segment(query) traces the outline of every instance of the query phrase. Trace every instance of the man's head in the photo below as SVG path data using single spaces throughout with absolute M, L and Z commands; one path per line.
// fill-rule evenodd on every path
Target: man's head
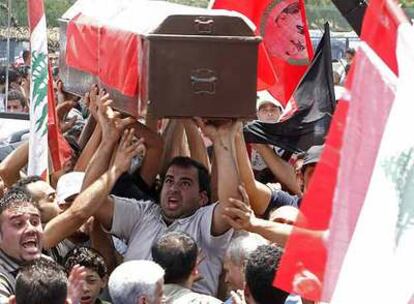
M 193 214 L 196 210 L 205 205 L 209 202 L 210 194 L 210 178 L 207 169 L 200 163 L 188 157 L 175 157 L 170 163 L 167 168 L 167 170 L 162 179 L 163 180 L 160 197 L 160 204 L 162 209 L 163 215 L 166 220 L 173 221 L 174 219 L 183 218 Z
M 351 48 L 350 48 L 346 50 L 345 55 L 345 59 L 347 63 L 347 64 L 351 64 L 356 53 L 355 49 Z
M 83 180 L 85 175 L 85 172 L 70 172 L 61 176 L 58 181 L 56 188 L 57 203 L 62 210 L 65 210 L 70 207 L 72 203 L 77 196 L 81 192 Z
M 152 259 L 157 263 L 165 270 L 164 282 L 167 284 L 173 283 L 178 284 L 186 283 L 190 278 L 191 274 L 195 274 L 195 270 L 197 262 L 198 250 L 196 242 L 188 235 L 182 232 L 169 232 L 164 235 L 152 245 Z
M 297 0 L 288 0 L 284 1 L 270 1 L 265 11 L 261 25 L 261 31 L 264 38 L 264 42 L 268 50 L 270 56 L 279 58 L 283 60 L 292 62 L 304 60 L 308 58 L 306 47 L 304 27 L 299 4 Z
M 18 113 L 24 112 L 28 112 L 27 104 L 27 100 L 26 99 L 22 93 L 16 90 L 10 90 L 7 95 L 8 99 L 7 104 L 7 112 Z
M 68 276 L 75 264 L 76 265 L 84 266 L 86 271 L 85 284 L 82 291 L 81 300 L 81 304 L 94 304 L 101 292 L 106 287 L 108 276 L 108 272 L 103 257 L 94 249 L 86 247 L 77 247 L 69 252 L 66 257 L 64 266 Z
M 46 223 L 59 214 L 60 210 L 56 202 L 56 191 L 47 183 L 37 176 L 29 176 L 18 181 L 15 185 L 25 189 L 31 196 L 33 201 L 36 205 L 40 212 L 41 218 L 42 223 Z
M 280 260 L 284 250 L 280 247 L 275 245 L 264 245 L 257 248 L 250 256 L 247 262 L 245 273 L 246 273 L 246 285 L 245 292 L 248 299 L 248 303 L 263 304 L 283 304 L 289 294 L 286 292 L 273 286 L 273 280 L 278 269 Z
M 117 267 L 112 273 L 109 279 L 109 289 L 113 304 L 159 304 L 162 302 L 163 292 L 163 283 L 164 271 L 159 265 L 152 261 L 144 260 L 136 260 L 126 262 Z
M 229 286 L 230 289 L 235 290 L 243 290 L 245 285 L 245 276 L 244 272 L 247 261 L 250 254 L 260 246 L 269 243 L 259 235 L 247 233 L 249 234 L 243 234 L 233 239 L 232 240 L 226 252 L 224 263 L 224 267 L 226 271 L 225 281 Z
M 257 92 L 257 103 L 256 101 L 257 116 L 258 120 L 263 122 L 274 123 L 278 121 L 280 116 L 282 112 L 282 107 L 280 103 L 266 90 Z
M 2 251 L 15 260 L 21 263 L 39 258 L 41 256 L 43 231 L 42 229 L 39 211 L 32 201 L 30 196 L 22 189 L 18 187 L 12 187 L 4 196 L 0 201 L 0 247 Z
M 15 295 L 10 299 L 9 304 L 63 304 L 67 303 L 67 279 L 65 271 L 62 267 L 52 260 L 40 258 L 22 268 L 16 278 L 16 288 Z
M 309 148 L 304 157 L 303 163 L 302 166 L 303 181 L 304 185 L 304 190 L 302 191 L 306 192 L 309 187 L 310 181 L 313 175 L 314 170 L 316 166 L 320 159 L 322 152 L 324 148 L 324 145 L 320 145 L 316 146 L 313 146 Z

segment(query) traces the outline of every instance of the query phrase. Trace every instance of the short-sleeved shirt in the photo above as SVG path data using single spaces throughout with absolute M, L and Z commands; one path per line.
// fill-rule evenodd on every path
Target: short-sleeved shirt
M 265 219 L 269 218 L 270 212 L 273 210 L 283 206 L 290 206 L 298 208 L 300 207 L 301 198 L 300 197 L 296 195 L 292 195 L 285 191 L 272 188 L 270 188 L 271 190 L 271 197 L 265 212 L 264 211 L 263 218 L 266 218 Z
M 7 255 L 0 249 L 0 304 L 8 304 L 9 302 L 8 300 L 10 296 L 15 294 L 16 277 L 20 269 L 23 265 L 19 263 Z M 42 258 L 50 259 L 50 258 L 42 254 Z
M 0 249 L 0 304 L 5 304 L 9 303 L 8 298 L 15 293 L 16 276 L 21 267 L 21 265 L 7 255 Z
M 211 295 L 215 295 L 218 288 L 218 279 L 222 269 L 222 262 L 225 251 L 231 239 L 233 233 L 232 229 L 219 236 L 211 236 L 211 227 L 213 216 L 213 211 L 217 204 L 214 204 L 199 208 L 194 214 L 188 217 L 176 220 L 168 226 L 163 219 L 160 206 L 151 201 L 136 200 L 117 197 L 113 196 L 114 202 L 114 210 L 112 226 L 110 233 L 128 241 L 128 249 L 124 257 L 125 261 L 137 259 L 152 259 L 151 254 L 151 247 L 154 242 L 167 232 L 174 231 L 181 231 L 191 236 L 196 242 L 202 253 L 205 258 L 198 267 L 198 269 L 203 279 L 194 284 L 193 290 L 200 293 Z
M 164 295 L 166 299 L 166 303 L 173 304 L 220 304 L 223 302 L 213 297 L 196 293 L 185 287 L 175 284 L 164 284 Z

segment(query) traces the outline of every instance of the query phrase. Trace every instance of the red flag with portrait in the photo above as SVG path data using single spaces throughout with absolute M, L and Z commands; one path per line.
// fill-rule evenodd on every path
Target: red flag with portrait
M 303 0 L 258 0 L 254 1 L 244 0 L 215 0 L 211 7 L 215 9 L 225 9 L 237 11 L 247 16 L 256 25 L 257 31 L 263 38 L 262 46 L 266 51 L 259 53 L 259 71 L 264 68 L 262 64 L 270 61 L 275 73 L 276 79 L 275 84 L 268 89 L 274 97 L 285 106 L 305 72 L 313 56 L 313 51 L 306 19 L 305 9 Z M 268 61 L 261 57 L 266 56 Z

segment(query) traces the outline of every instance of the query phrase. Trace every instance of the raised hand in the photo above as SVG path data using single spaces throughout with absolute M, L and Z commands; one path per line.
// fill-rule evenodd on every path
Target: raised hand
M 72 117 L 69 121 L 65 121 L 65 117 L 68 113 L 76 104 L 76 102 L 71 100 L 67 100 L 58 104 L 56 108 L 57 117 L 59 121 L 59 126 L 62 132 L 64 133 L 75 125 L 77 119 L 76 116 Z
M 80 302 L 84 287 L 85 283 L 86 271 L 85 267 L 79 265 L 75 265 L 72 269 L 69 276 L 68 281 L 68 291 L 67 296 L 68 300 L 70 300 L 72 304 L 79 304 Z
M 127 171 L 130 167 L 132 158 L 140 153 L 141 149 L 140 147 L 143 141 L 142 139 L 138 140 L 135 140 L 134 135 L 134 129 L 126 129 L 123 134 L 116 152 L 114 161 L 113 166 L 122 173 Z
M 110 105 L 114 102 L 111 100 L 109 95 L 103 90 L 101 90 L 98 97 L 98 107 L 97 118 L 101 126 L 103 139 L 104 140 L 112 142 L 117 142 L 121 135 L 123 130 L 129 125 L 136 122 L 135 118 L 130 117 L 124 118 L 120 118 L 120 113 L 113 110 Z
M 236 120 L 203 120 L 200 118 L 195 118 L 195 121 L 202 131 L 204 135 L 214 142 L 216 140 L 225 136 L 229 136 L 233 138 L 237 131 L 237 130 L 241 128 L 241 122 Z
M 98 105 L 99 89 L 97 85 L 96 84 L 91 87 L 91 89 L 85 94 L 84 98 L 85 104 L 88 108 L 92 116 L 96 119 L 97 119 L 98 111 Z

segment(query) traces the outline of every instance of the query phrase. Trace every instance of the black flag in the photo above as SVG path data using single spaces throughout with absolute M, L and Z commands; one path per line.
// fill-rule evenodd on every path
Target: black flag
M 334 93 L 329 24 L 325 23 L 325 32 L 318 46 L 313 59 L 306 72 L 296 89 L 289 102 L 293 105 L 294 112 L 285 120 L 275 123 L 267 123 L 255 121 L 245 126 L 244 131 L 246 142 L 253 143 L 271 144 L 279 147 L 291 152 L 302 152 L 314 145 L 319 145 L 323 144 L 336 104 Z
M 354 30 L 359 36 L 361 34 L 362 24 L 363 19 L 367 6 L 367 1 L 363 0 L 334 0 L 332 1 Z

